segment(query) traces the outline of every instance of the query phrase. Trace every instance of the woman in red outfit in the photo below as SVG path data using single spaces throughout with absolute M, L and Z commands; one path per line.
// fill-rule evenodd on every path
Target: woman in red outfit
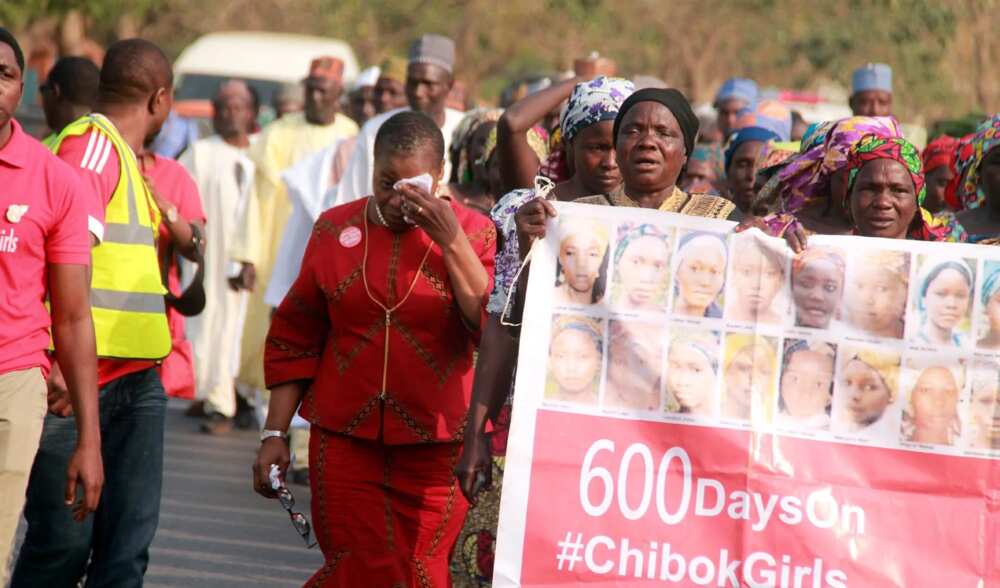
M 473 377 L 473 357 L 493 280 L 495 229 L 489 219 L 449 200 L 435 197 L 443 166 L 444 142 L 436 123 L 421 113 L 403 112 L 384 122 L 375 139 L 374 196 L 328 210 L 316 222 L 297 280 L 273 317 L 265 354 L 265 375 L 271 394 L 265 437 L 254 466 L 255 490 L 268 497 L 276 496 L 267 478 L 272 463 L 284 473 L 290 458 L 283 436 L 296 409 L 312 424 L 310 459 L 313 525 L 326 562 L 306 586 L 449 586 L 448 559 L 468 507 L 451 473 L 459 456 Z M 396 182 L 426 174 L 434 178 L 430 191 Z

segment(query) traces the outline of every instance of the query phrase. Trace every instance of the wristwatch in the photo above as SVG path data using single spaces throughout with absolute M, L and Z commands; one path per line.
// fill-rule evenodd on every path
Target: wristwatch
M 275 430 L 263 429 L 260 434 L 260 441 L 263 442 L 268 439 L 274 437 L 279 437 L 283 439 L 287 440 L 287 435 L 284 431 Z

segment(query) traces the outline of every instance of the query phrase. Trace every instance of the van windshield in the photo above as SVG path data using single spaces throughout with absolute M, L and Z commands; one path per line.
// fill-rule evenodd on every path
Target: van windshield
M 208 74 L 187 73 L 182 76 L 180 84 L 175 90 L 175 100 L 210 100 L 224 81 L 235 78 L 232 76 L 227 76 Z M 279 91 L 282 84 L 276 81 L 245 78 L 240 78 L 247 82 L 257 91 L 261 105 L 268 105 L 272 103 L 274 95 Z

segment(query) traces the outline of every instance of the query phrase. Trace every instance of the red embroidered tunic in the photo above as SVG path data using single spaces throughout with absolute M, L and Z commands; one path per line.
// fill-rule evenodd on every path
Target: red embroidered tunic
M 461 440 L 469 406 L 473 374 L 473 354 L 480 333 L 470 331 L 461 318 L 440 248 L 418 227 L 398 234 L 369 221 L 366 277 L 371 296 L 390 309 L 404 299 L 416 278 L 413 292 L 387 319 L 386 312 L 366 294 L 362 270 L 365 247 L 365 218 L 367 198 L 328 210 L 317 220 L 296 281 L 274 315 L 265 347 L 265 375 L 268 388 L 295 380 L 312 381 L 299 410 L 304 419 L 327 430 L 364 439 L 381 439 L 391 445 Z M 489 219 L 453 202 L 452 207 L 462 228 L 490 277 L 490 287 L 483 299 L 483 319 L 494 272 L 495 228 Z

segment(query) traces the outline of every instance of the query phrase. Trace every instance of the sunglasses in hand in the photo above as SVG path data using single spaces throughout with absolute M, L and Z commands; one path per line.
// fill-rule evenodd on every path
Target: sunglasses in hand
M 277 466 L 272 464 L 271 471 L 271 481 L 272 487 L 276 492 L 279 503 L 288 513 L 294 528 L 305 542 L 309 550 L 317 545 L 316 541 L 312 539 L 312 533 L 311 526 L 304 514 L 295 511 L 295 499 L 288 487 L 277 477 Z

